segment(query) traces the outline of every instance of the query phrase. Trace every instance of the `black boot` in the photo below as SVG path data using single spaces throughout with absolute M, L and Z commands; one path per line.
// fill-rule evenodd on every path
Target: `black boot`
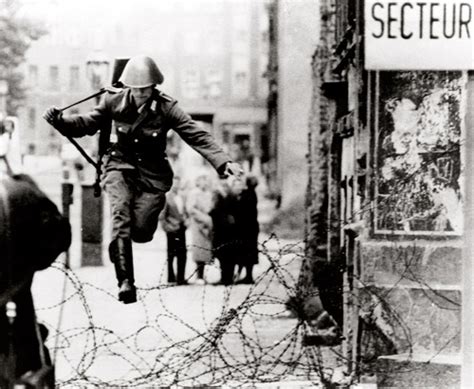
M 246 275 L 244 279 L 243 278 L 242 283 L 248 284 L 252 284 L 254 283 L 253 276 L 253 264 L 249 265 L 246 265 L 245 267 L 246 271 Z
M 136 289 L 134 285 L 133 257 L 131 240 L 122 238 L 117 238 L 110 243 L 109 248 L 109 253 L 111 261 L 114 263 L 115 267 L 116 276 L 119 288 L 118 297 L 119 301 L 121 301 L 125 304 L 133 303 L 137 301 L 136 294 Z
M 167 262 L 167 272 L 168 274 L 167 279 L 168 283 L 175 283 L 176 281 L 176 280 L 173 268 L 173 262 L 174 258 L 172 257 L 168 257 Z

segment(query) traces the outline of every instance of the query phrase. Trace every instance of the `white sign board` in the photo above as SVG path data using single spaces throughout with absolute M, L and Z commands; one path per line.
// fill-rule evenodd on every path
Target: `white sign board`
M 383 0 L 365 0 L 365 67 L 369 70 L 465 70 L 474 69 L 474 0 L 447 0 L 441 1 L 427 0 L 423 1 Z

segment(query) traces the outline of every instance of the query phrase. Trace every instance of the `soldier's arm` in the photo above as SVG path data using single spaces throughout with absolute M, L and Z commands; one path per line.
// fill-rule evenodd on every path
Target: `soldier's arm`
M 44 116 L 46 120 L 64 135 L 74 137 L 81 137 L 87 135 L 93 135 L 100 129 L 106 126 L 111 119 L 108 108 L 107 99 L 104 97 L 96 107 L 91 111 L 85 114 L 77 115 L 64 115 L 56 109 L 51 109 L 46 112 Z
M 198 124 L 175 103 L 177 102 L 173 102 L 167 114 L 167 118 L 169 122 L 170 127 L 178 133 L 183 140 L 203 156 L 216 170 L 220 170 L 227 162 L 231 162 L 231 158 L 224 152 L 209 132 L 197 125 Z

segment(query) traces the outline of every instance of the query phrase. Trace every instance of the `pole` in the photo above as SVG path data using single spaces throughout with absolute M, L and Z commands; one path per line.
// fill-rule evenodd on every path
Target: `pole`
M 473 168 L 474 160 L 474 110 L 471 108 L 474 107 L 474 72 L 470 71 L 468 76 L 467 93 L 465 129 L 465 192 L 464 213 L 465 217 L 464 228 L 463 274 L 462 287 L 462 328 L 461 341 L 462 355 L 461 378 L 461 388 L 474 388 L 474 332 L 473 328 L 474 318 L 474 287 L 473 283 L 474 265 L 474 229 L 474 181 L 473 176 L 474 172 Z
M 81 183 L 82 191 L 82 198 L 81 202 L 82 206 L 81 218 L 82 236 L 82 255 L 81 266 L 103 266 L 102 252 L 103 231 L 103 204 L 102 197 L 97 197 L 97 189 L 95 184 L 98 165 L 94 164 L 94 174 L 88 174 L 85 170 L 85 180 Z M 100 101 L 100 94 L 95 95 L 97 105 Z M 91 173 L 90 168 L 88 173 Z

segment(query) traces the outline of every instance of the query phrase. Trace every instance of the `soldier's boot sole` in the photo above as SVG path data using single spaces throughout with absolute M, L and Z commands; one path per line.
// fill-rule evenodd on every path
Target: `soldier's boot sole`
M 127 279 L 125 279 L 122 283 L 119 290 L 118 295 L 118 299 L 125 304 L 135 303 L 137 300 L 136 293 L 136 289 L 134 285 Z

